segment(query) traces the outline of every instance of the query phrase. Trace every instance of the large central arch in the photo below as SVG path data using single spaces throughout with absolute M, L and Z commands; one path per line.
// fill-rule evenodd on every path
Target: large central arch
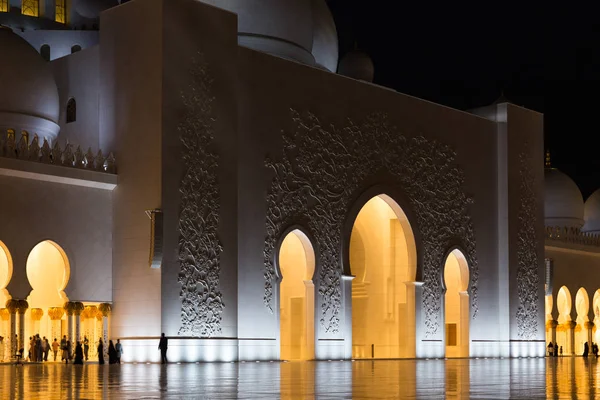
M 351 272 L 355 277 L 352 283 L 352 358 L 403 358 L 416 357 L 414 290 L 407 290 L 407 284 L 413 284 L 416 279 L 416 249 L 413 231 L 406 215 L 398 204 L 389 195 L 379 194 L 366 202 L 356 217 L 351 233 L 349 251 L 349 260 Z

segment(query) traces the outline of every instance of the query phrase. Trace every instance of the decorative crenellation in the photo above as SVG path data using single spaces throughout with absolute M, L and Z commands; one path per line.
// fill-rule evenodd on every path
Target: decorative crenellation
M 600 247 L 600 234 L 582 232 L 579 228 L 567 227 L 558 227 L 560 226 L 552 227 L 549 226 L 545 228 L 545 238 L 551 240 L 575 244 Z
M 273 301 L 276 278 L 274 260 L 278 240 L 288 227 L 300 221 L 306 221 L 307 228 L 315 238 L 319 261 L 316 284 L 319 293 L 320 324 L 325 332 L 335 333 L 339 331 L 342 304 L 341 277 L 343 269 L 341 257 L 343 230 L 348 213 L 358 195 L 366 189 L 365 184 L 385 172 L 390 185 L 402 189 L 415 213 L 414 227 L 420 231 L 422 260 L 420 266 L 424 283 L 422 299 L 425 319 L 426 337 L 439 333 L 441 321 L 442 290 L 441 277 L 447 251 L 454 246 L 460 246 L 468 260 L 471 280 L 469 289 L 473 319 L 477 316 L 479 271 L 476 254 L 475 235 L 469 208 L 473 201 L 464 191 L 464 173 L 455 162 L 456 154 L 448 145 L 422 137 L 406 137 L 390 124 L 386 114 L 372 114 L 357 124 L 350 120 L 341 128 L 322 124 L 314 114 L 291 111 L 294 130 L 283 132 L 282 156 L 276 159 L 266 159 L 266 166 L 273 171 L 273 179 L 267 195 L 266 235 L 264 252 L 265 278 L 264 304 L 270 312 L 274 312 Z
M 74 150 L 72 145 L 68 143 L 62 149 L 57 140 L 52 148 L 49 143 L 45 138 L 41 146 L 37 134 L 29 144 L 28 142 L 28 135 L 22 134 L 20 140 L 17 142 L 14 134 L 5 133 L 0 135 L 0 157 L 18 159 L 75 168 L 91 170 L 113 174 L 116 174 L 116 160 L 112 152 L 105 156 L 101 149 L 95 154 L 90 147 L 85 154 L 79 145 Z

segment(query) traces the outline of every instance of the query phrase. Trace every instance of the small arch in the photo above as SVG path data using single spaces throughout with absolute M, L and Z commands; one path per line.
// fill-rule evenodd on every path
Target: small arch
M 64 291 L 68 283 L 70 276 L 70 265 L 68 257 L 62 247 L 55 242 L 50 240 L 45 240 L 33 247 L 28 256 L 26 264 L 26 274 L 32 289 L 28 299 L 30 308 L 44 308 L 58 306 L 62 306 L 68 299 Z
M 40 53 L 42 57 L 45 61 L 50 61 L 51 57 L 51 49 L 49 45 L 47 44 L 43 44 L 40 49 Z
M 71 97 L 67 102 L 66 111 L 66 123 L 76 122 L 76 102 L 75 98 Z
M 82 47 L 79 45 L 73 45 L 71 48 L 71 54 L 73 54 L 82 50 Z M 85 31 L 85 26 L 84 29 Z
M 565 355 L 569 355 L 573 354 L 573 350 L 571 346 L 571 325 L 572 317 L 571 319 L 572 300 L 570 292 L 566 286 L 562 286 L 559 290 L 557 295 L 556 304 L 558 315 L 558 323 L 556 335 L 556 344 L 564 350 L 561 352 Z
M 585 288 L 581 287 L 576 294 L 575 303 L 575 309 L 577 314 L 576 321 L 577 324 L 575 328 L 575 354 L 579 355 L 584 353 L 585 342 L 588 342 L 588 330 L 585 325 L 589 320 L 588 314 L 589 312 L 589 297 Z
M 470 345 L 469 335 L 470 307 L 468 291 L 469 285 L 469 267 L 465 256 L 459 249 L 455 248 L 447 256 L 444 267 L 444 275 L 443 284 L 445 289 L 444 302 L 444 310 L 446 337 L 446 357 L 468 357 Z
M 13 263 L 11 255 L 6 245 L 0 240 L 0 308 L 5 307 L 6 302 L 12 298 L 6 288 L 10 282 L 13 272 Z
M 314 358 L 314 285 L 312 280 L 315 270 L 315 253 L 311 242 L 306 234 L 299 229 L 293 229 L 286 234 L 277 251 L 277 269 L 280 277 L 279 292 L 280 352 L 280 357 L 285 360 L 294 359 L 301 359 L 305 360 Z

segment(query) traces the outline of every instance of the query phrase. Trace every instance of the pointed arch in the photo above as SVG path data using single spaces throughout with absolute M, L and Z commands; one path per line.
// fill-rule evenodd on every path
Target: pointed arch
M 444 307 L 446 351 L 446 357 L 468 357 L 470 350 L 470 305 L 468 292 L 470 279 L 469 266 L 466 258 L 463 252 L 456 247 L 447 254 L 443 271 Z

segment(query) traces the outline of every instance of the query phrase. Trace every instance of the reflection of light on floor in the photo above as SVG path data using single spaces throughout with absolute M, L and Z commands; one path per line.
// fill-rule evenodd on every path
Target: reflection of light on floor
M 14 366 L 0 365 L 0 398 L 47 399 L 80 398 L 95 399 L 128 397 L 133 398 L 151 397 L 172 398 L 251 398 L 314 399 L 323 397 L 350 398 L 445 398 L 524 398 L 533 399 L 574 397 L 593 398 L 600 390 L 600 368 L 595 358 L 569 357 L 549 358 L 414 360 L 369 360 L 322 362 L 200 363 L 162 365 L 158 364 L 90 365 L 78 366 L 58 364 Z

